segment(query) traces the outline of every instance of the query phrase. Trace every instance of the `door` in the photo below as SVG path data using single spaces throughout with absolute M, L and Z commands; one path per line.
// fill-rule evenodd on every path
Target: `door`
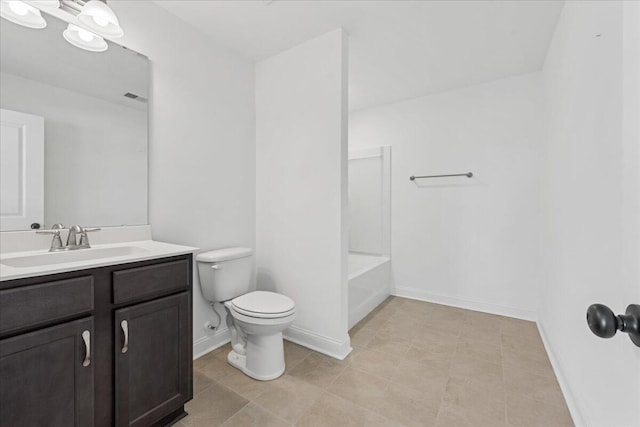
M 31 228 L 38 228 L 44 223 L 44 118 L 37 116 L 4 109 L 0 109 L 0 231 L 27 230 Z
M 192 372 L 191 348 L 192 344 L 189 313 L 190 300 L 187 291 L 183 293 L 126 308 L 115 310 L 115 336 L 116 426 L 148 426 L 175 411 L 191 398 L 192 390 L 191 378 Z
M 91 358 L 91 352 L 93 336 L 93 318 L 86 318 L 57 326 L 36 331 L 0 341 L 0 426 L 86 427 L 94 424 L 93 402 L 94 398 L 94 368 Z

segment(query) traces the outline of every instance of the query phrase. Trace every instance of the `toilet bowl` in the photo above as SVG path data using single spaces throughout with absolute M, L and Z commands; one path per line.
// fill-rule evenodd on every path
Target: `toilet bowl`
M 252 250 L 248 248 L 230 248 L 200 254 L 196 256 L 201 287 L 205 298 L 212 303 L 222 303 L 227 313 L 227 325 L 230 331 L 232 348 L 227 358 L 229 363 L 254 379 L 266 381 L 277 378 L 284 373 L 285 367 L 282 332 L 294 322 L 296 312 L 294 301 L 284 295 L 273 292 L 250 290 L 252 262 L 251 258 Z
M 295 318 L 295 306 L 292 300 L 280 294 L 269 292 L 255 291 L 224 303 L 227 313 L 231 317 L 233 325 L 242 337 L 236 337 L 236 343 L 243 343 L 245 347 L 238 350 L 238 346 L 232 344 L 232 349 L 227 358 L 229 363 L 251 377 L 260 380 L 269 380 L 277 378 L 284 373 L 285 368 L 282 332 L 292 324 Z M 285 310 L 277 311 L 269 303 L 275 300 L 280 300 L 289 307 Z M 251 306 L 247 306 L 247 298 L 252 299 Z

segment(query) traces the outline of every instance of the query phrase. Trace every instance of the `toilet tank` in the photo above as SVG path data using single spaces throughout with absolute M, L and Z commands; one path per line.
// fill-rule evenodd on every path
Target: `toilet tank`
M 221 249 L 198 254 L 196 258 L 201 289 L 205 299 L 210 302 L 219 302 L 226 301 L 247 293 L 251 291 L 251 280 L 253 265 L 252 249 L 248 248 L 237 247 Z

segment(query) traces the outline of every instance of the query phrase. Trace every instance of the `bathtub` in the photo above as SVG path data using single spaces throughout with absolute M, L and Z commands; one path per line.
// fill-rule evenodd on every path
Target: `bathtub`
M 390 295 L 391 263 L 389 257 L 357 253 L 350 252 L 348 260 L 348 302 L 349 312 L 348 316 L 350 329 Z

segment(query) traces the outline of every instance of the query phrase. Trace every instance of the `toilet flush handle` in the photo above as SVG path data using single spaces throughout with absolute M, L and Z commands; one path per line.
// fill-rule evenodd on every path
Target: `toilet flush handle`
M 215 270 L 219 270 L 223 268 L 222 267 L 216 264 L 213 264 L 211 267 L 211 269 Z

